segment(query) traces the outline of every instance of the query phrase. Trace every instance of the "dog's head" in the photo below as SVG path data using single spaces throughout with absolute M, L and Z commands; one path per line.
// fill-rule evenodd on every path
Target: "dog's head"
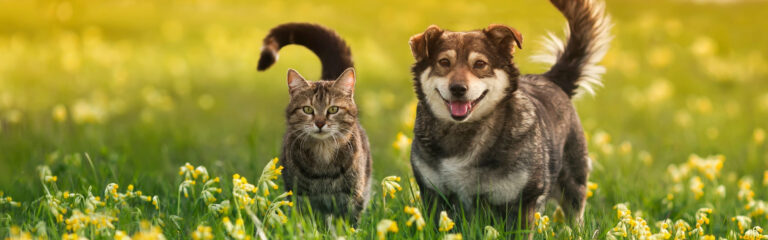
M 457 32 L 445 31 L 434 25 L 430 26 L 425 32 L 411 37 L 409 43 L 416 62 L 412 70 L 415 77 L 415 86 L 419 100 L 428 104 L 433 115 L 446 121 L 463 122 L 475 121 L 489 114 L 497 105 L 501 101 L 517 88 L 517 78 L 520 74 L 512 61 L 512 56 L 516 48 L 521 48 L 522 38 L 519 32 L 510 27 L 493 24 L 482 30 L 465 32 Z

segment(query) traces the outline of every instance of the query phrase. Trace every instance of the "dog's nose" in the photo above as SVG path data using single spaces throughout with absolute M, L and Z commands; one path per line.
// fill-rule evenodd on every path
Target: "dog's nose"
M 467 86 L 463 84 L 451 84 L 449 87 L 449 89 L 451 93 L 454 97 L 463 97 L 467 91 Z
M 315 121 L 315 124 L 319 129 L 323 129 L 321 128 L 325 125 L 325 121 Z

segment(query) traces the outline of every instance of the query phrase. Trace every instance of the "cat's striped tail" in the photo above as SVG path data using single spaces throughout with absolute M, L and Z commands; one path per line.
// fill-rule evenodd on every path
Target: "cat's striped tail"
M 317 24 L 305 23 L 286 23 L 273 28 L 268 35 L 264 38 L 262 50 L 257 69 L 262 71 L 268 68 L 276 62 L 279 50 L 286 45 L 295 44 L 304 46 L 312 51 L 320 58 L 322 66 L 322 80 L 333 80 L 337 78 L 348 68 L 353 67 L 353 64 L 350 49 L 342 38 L 332 30 Z
M 600 0 L 551 0 L 552 4 L 561 11 L 568 21 L 566 31 L 567 43 L 551 34 L 545 43 L 548 52 L 544 54 L 533 57 L 535 61 L 553 64 L 550 70 L 544 74 L 549 79 L 554 82 L 571 97 L 576 94 L 577 88 L 581 87 L 584 91 L 594 94 L 594 87 L 602 85 L 601 76 L 605 71 L 604 67 L 598 65 L 607 51 L 612 38 L 610 31 L 612 24 L 609 16 L 605 15 L 605 4 Z

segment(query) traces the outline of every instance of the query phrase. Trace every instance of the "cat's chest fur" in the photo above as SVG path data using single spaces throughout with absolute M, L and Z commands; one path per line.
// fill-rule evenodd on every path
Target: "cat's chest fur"
M 309 155 L 312 156 L 315 161 L 318 165 L 326 165 L 332 163 L 338 150 L 334 144 L 322 141 L 317 143 L 310 147 L 309 151 Z

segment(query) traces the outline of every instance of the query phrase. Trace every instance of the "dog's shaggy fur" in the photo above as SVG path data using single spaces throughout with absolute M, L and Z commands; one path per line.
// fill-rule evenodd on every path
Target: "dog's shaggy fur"
M 530 228 L 535 211 L 549 198 L 557 199 L 568 217 L 581 223 L 586 199 L 586 184 L 591 167 L 582 127 L 571 100 L 580 85 L 590 93 L 604 70 L 596 65 L 603 57 L 610 41 L 609 31 L 611 24 L 604 12 L 604 4 L 595 0 L 550 0 L 565 16 L 569 22 L 567 43 L 554 39 L 550 41 L 550 55 L 537 58 L 550 61 L 554 66 L 544 74 L 521 75 L 512 60 L 516 48 L 522 48 L 522 35 L 513 28 L 502 25 L 492 25 L 482 30 L 463 32 L 451 32 L 432 25 L 425 32 L 411 37 L 410 44 L 416 62 L 413 66 L 414 84 L 418 102 L 411 159 L 412 167 L 426 204 L 439 210 L 463 210 L 470 215 L 479 204 L 491 208 L 494 215 L 507 219 L 507 226 L 512 227 L 519 223 Z M 517 222 L 518 213 L 524 218 Z

